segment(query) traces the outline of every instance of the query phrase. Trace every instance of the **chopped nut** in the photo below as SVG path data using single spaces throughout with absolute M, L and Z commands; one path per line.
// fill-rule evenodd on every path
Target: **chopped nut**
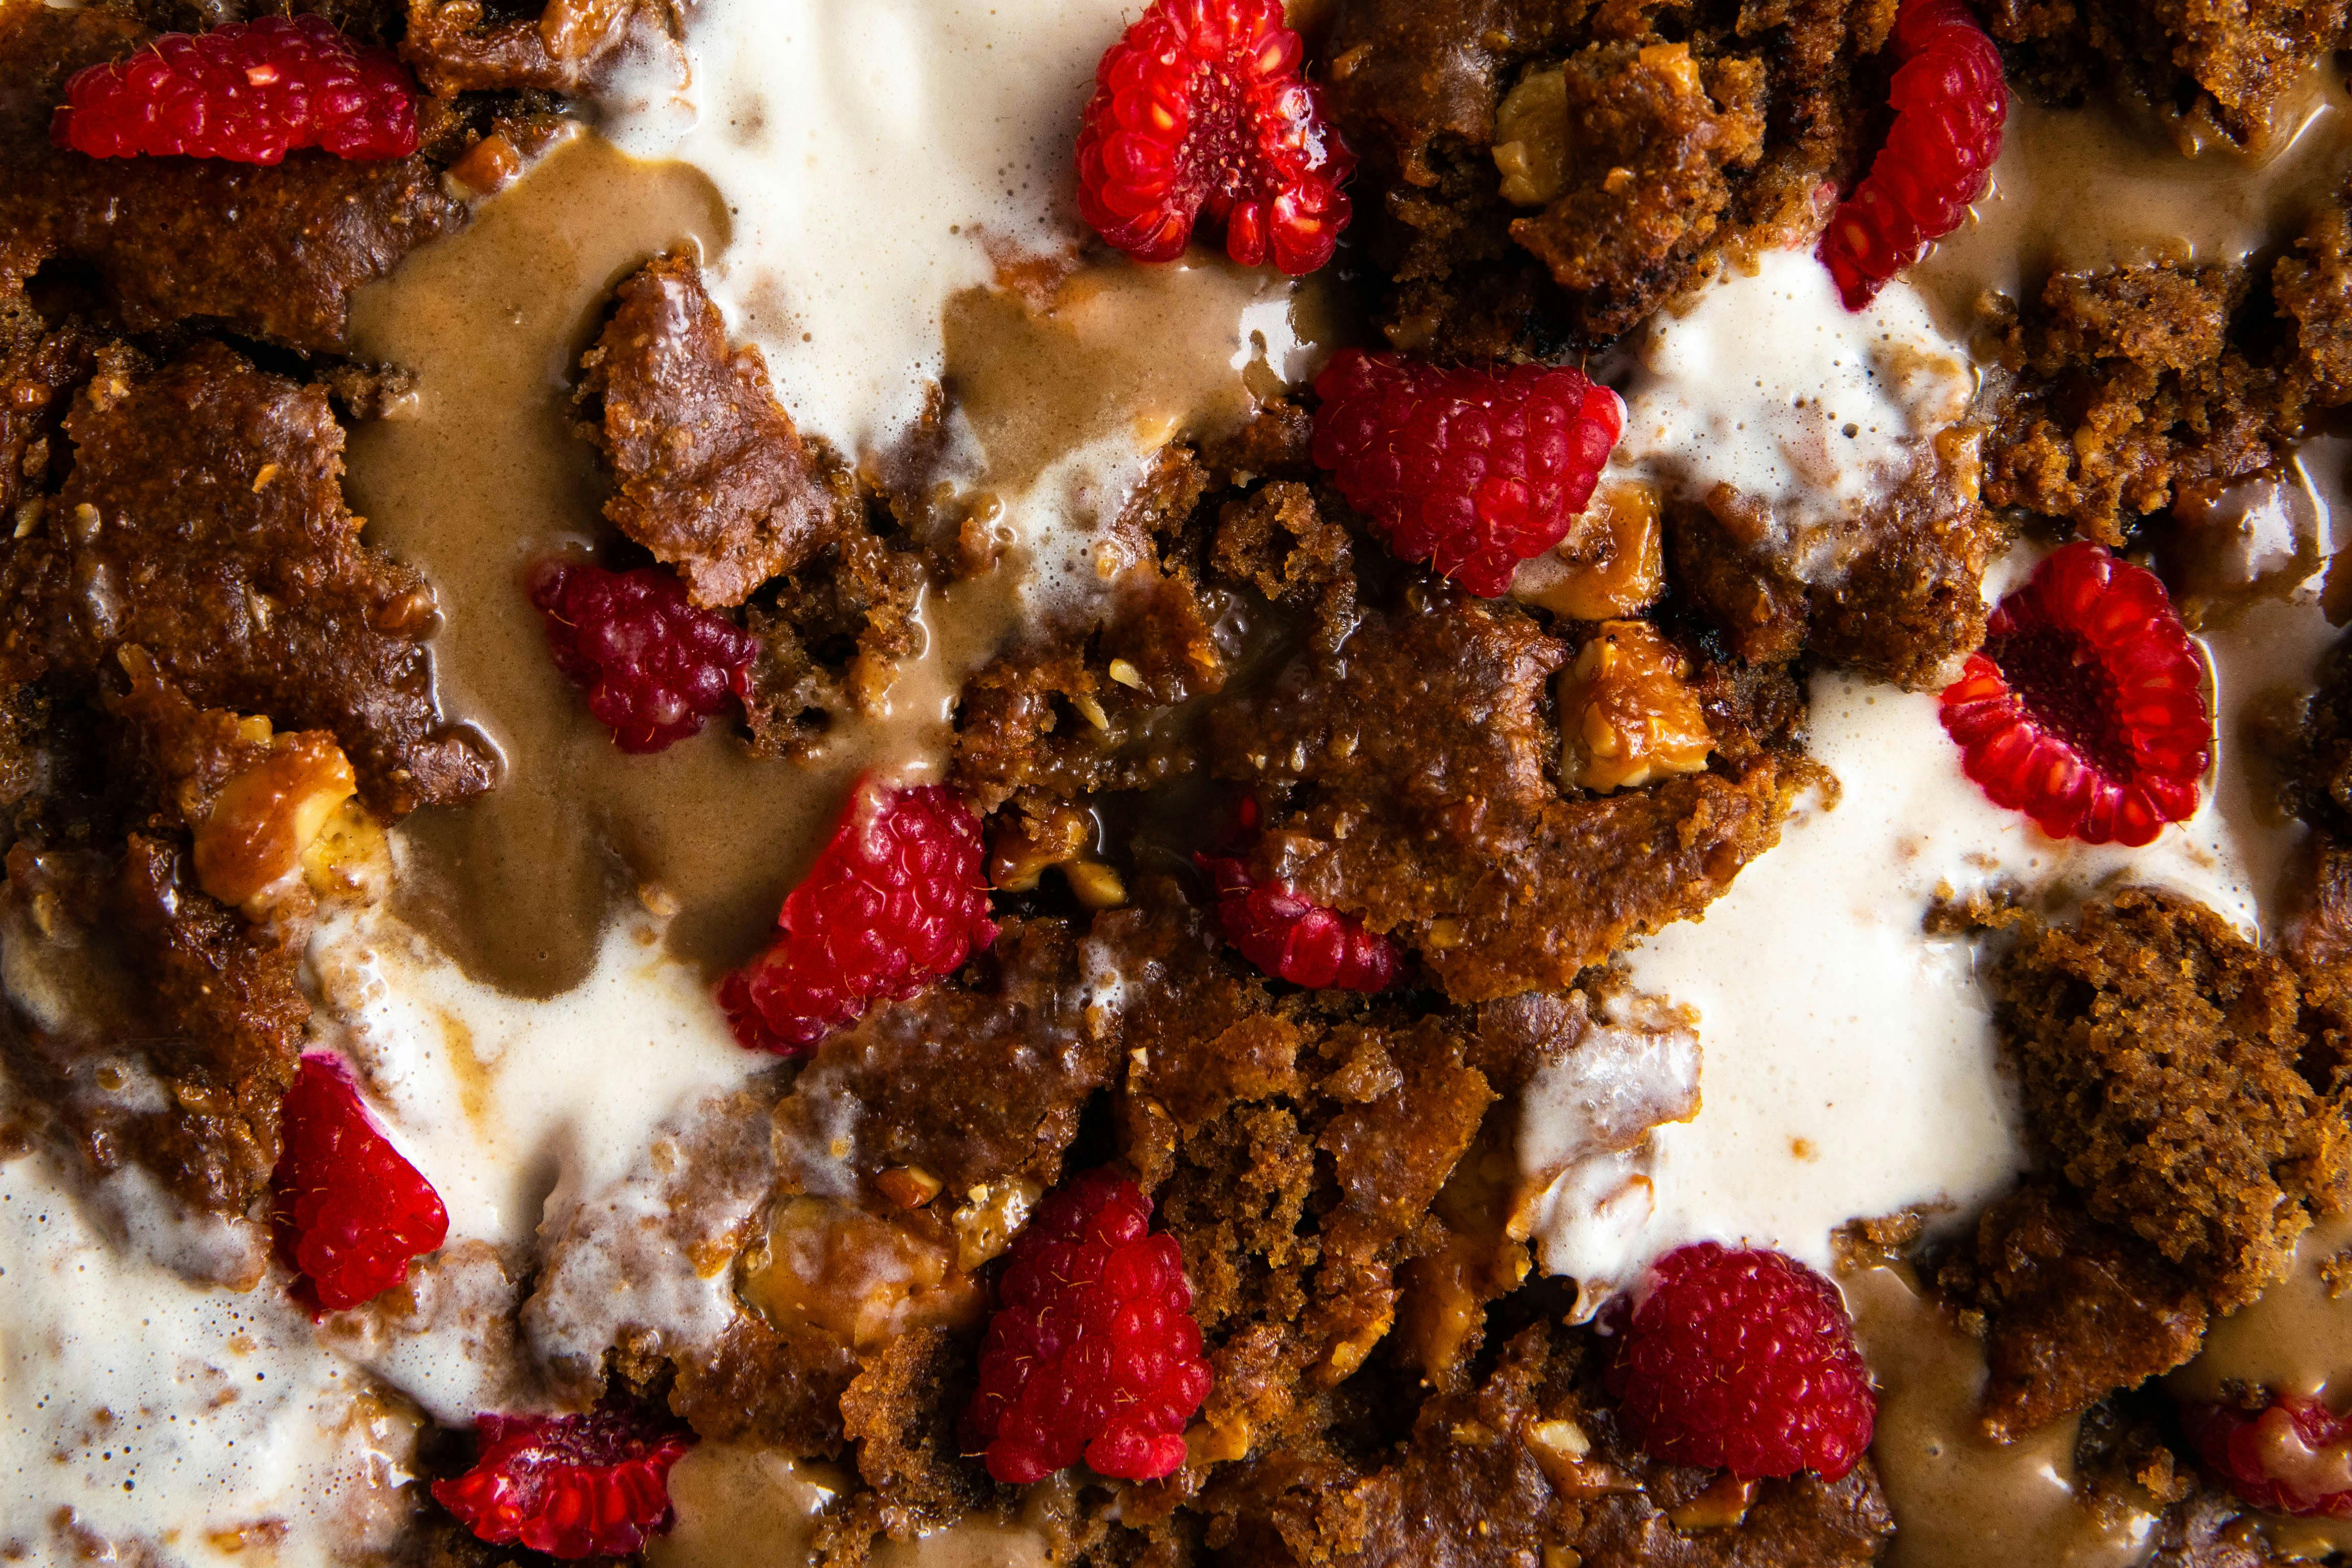
M 1582 1559 L 1580 1553 L 1572 1548 L 1558 1544 L 1548 1544 L 1544 1549 L 1543 1568 L 1581 1568 Z
M 1066 865 L 1079 858 L 1097 837 L 1097 825 L 1089 813 L 1073 806 L 1056 805 L 1042 821 L 1016 816 L 1015 826 L 994 834 L 988 867 L 991 886 L 1010 893 L 1034 890 L 1045 868 Z
M 1124 658 L 1113 658 L 1109 663 L 1108 672 L 1111 679 L 1124 686 L 1133 689 L 1139 689 L 1145 684 L 1140 671 L 1134 664 Z
M 299 858 L 303 875 L 313 894 L 321 898 L 388 888 L 392 870 L 389 843 L 382 826 L 361 802 L 354 798 L 345 800 L 325 821 L 314 840 Z
M 272 462 L 263 464 L 257 473 L 251 488 L 255 494 L 264 490 L 275 480 L 281 469 L 278 464 Z
M 944 1186 L 940 1179 L 919 1167 L 907 1166 L 886 1169 L 875 1177 L 877 1187 L 893 1202 L 905 1208 L 920 1208 L 931 1201 Z
M 1061 868 L 1063 875 L 1073 894 L 1085 908 L 1097 910 L 1121 907 L 1127 900 L 1127 892 L 1122 879 L 1114 868 L 1097 861 L 1071 861 Z
M 1501 194 L 1506 201 L 1523 206 L 1544 206 L 1559 195 L 1565 183 L 1568 129 L 1566 83 L 1560 67 L 1529 72 L 1503 100 L 1496 111 L 1492 157 L 1502 178 Z
M 1026 1221 L 1029 1213 L 1043 1193 L 1042 1184 L 1018 1177 L 993 1184 L 977 1184 L 967 1193 L 967 1203 L 950 1215 L 950 1225 L 959 1239 L 958 1267 L 968 1274 L 1003 1252 Z
M 194 834 L 194 858 L 200 886 L 225 903 L 242 907 L 294 870 L 331 816 L 356 791 L 356 778 L 340 746 L 323 731 L 277 735 L 267 756 L 226 781 Z
M 1527 1429 L 1526 1439 L 1531 1448 L 1551 1454 L 1563 1462 L 1580 1461 L 1588 1456 L 1591 1447 L 1590 1437 L 1575 1421 L 1560 1418 L 1533 1424 Z
M 738 1289 L 747 1302 L 778 1325 L 806 1323 L 836 1334 L 856 1349 L 875 1347 L 916 1326 L 970 1322 L 984 1305 L 984 1291 L 950 1258 L 945 1244 L 917 1234 L 903 1225 L 831 1198 L 793 1194 L 779 1201 L 764 1241 L 744 1255 Z
M 1693 1531 L 1726 1528 L 1739 1525 L 1755 1499 L 1758 1482 L 1727 1474 L 1719 1478 L 1703 1492 L 1668 1511 L 1668 1519 L 1679 1531 Z
M 1601 621 L 1634 616 L 1657 600 L 1664 584 L 1663 542 L 1658 492 L 1647 484 L 1623 481 L 1602 485 L 1556 549 L 1525 563 L 1512 584 L 1513 596 L 1574 620 Z
M 1559 708 L 1563 741 L 1562 782 L 1596 792 L 1607 792 L 1704 769 L 1714 742 L 1698 701 L 1685 683 L 1686 672 L 1681 655 L 1647 622 L 1620 620 L 1604 623 L 1559 679 Z

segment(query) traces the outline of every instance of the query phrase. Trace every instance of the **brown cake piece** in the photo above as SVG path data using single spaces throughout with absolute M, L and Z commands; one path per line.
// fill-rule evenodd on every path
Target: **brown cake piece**
M 278 1105 L 292 1079 L 310 1010 L 295 983 L 295 957 L 195 889 L 182 853 L 167 842 L 133 834 L 120 853 L 16 847 L 7 854 L 7 881 L 0 889 L 0 946 L 7 950 L 8 1006 L 0 1010 L 0 1050 L 12 1078 L 47 1105 L 100 1178 L 131 1163 L 149 1170 L 173 1197 L 199 1211 L 239 1221 L 258 1215 L 278 1152 Z M 173 1259 L 202 1272 L 198 1259 Z
M 2032 1181 L 1990 1208 L 1979 1222 L 1971 1249 L 1946 1266 L 1939 1280 L 1947 1296 L 1982 1316 L 1989 1372 L 1983 1396 L 1983 1418 L 1993 1436 L 2007 1441 L 2085 1408 L 2115 1390 L 2132 1388 L 2189 1360 L 2199 1350 L 2210 1312 L 2208 1292 L 2136 1236 L 2099 1223 L 2084 1211 L 2081 1196 L 2051 1181 Z
M 1715 738 L 1719 770 L 1681 773 L 1644 786 L 1594 795 L 1554 782 L 1561 742 L 1548 716 L 1547 685 L 1570 651 L 1515 607 L 1475 600 L 1442 584 L 1412 584 L 1394 610 L 1367 613 L 1338 658 L 1307 654 L 1266 692 L 1225 702 L 1211 721 L 1211 757 L 1217 775 L 1290 798 L 1269 815 L 1255 857 L 1257 873 L 1287 881 L 1307 899 L 1354 914 L 1415 948 L 1455 1001 L 1479 1001 L 1535 988 L 1562 988 L 1627 938 L 1699 913 L 1749 859 L 1777 840 L 1786 782 L 1776 753 L 1738 736 Z
M 1803 582 L 1782 554 L 1764 545 L 1767 535 L 1752 506 L 1724 486 L 1706 506 L 1671 501 L 1666 507 L 1669 553 L 1676 580 L 1742 660 L 1754 664 L 1780 664 L 1803 652 L 1915 690 L 1937 687 L 1949 678 L 1951 661 L 1981 643 L 1986 615 L 1981 588 L 1984 569 L 2008 535 L 2002 521 L 1980 503 L 1977 431 L 1955 426 L 1921 451 L 1903 482 L 1854 523 L 1853 556 L 1842 572 L 1819 582 Z
M 2301 978 L 2284 961 L 2247 942 L 2210 910 L 2169 893 L 2130 889 L 2086 910 L 2072 926 L 2031 926 L 1994 972 L 2001 1040 L 2019 1078 L 2030 1131 L 2098 1221 L 2146 1241 L 2223 1311 L 2243 1304 L 2283 1273 L 2312 1207 L 2343 1206 L 2352 1141 L 2335 1084 L 2341 1064 L 2320 1058 L 2306 1030 Z
M 487 8 L 481 0 L 407 0 L 407 17 L 400 52 L 429 90 L 446 98 L 466 91 L 530 89 L 571 94 L 590 84 L 642 30 L 667 37 L 676 12 L 654 0 L 548 0 L 536 16 L 512 16 L 508 5 Z
M 902 661 L 920 652 L 925 633 L 917 611 L 931 578 L 919 553 L 892 546 L 877 534 L 859 527 L 844 532 L 801 569 L 780 580 L 745 606 L 745 627 L 761 642 L 746 710 L 754 748 L 762 755 L 798 759 L 815 756 L 835 721 L 849 713 L 881 713 Z
M 31 533 L 15 542 L 0 569 L 8 607 L 0 649 L 7 678 L 89 690 L 121 680 L 123 652 L 137 647 L 195 706 L 267 716 L 283 728 L 331 731 L 352 760 L 370 805 L 388 816 L 470 797 L 492 782 L 492 753 L 478 734 L 443 722 L 435 704 L 424 640 L 433 625 L 433 593 L 415 572 L 360 543 L 361 521 L 345 510 L 341 486 L 343 437 L 322 389 L 259 370 L 228 349 L 205 342 L 162 370 L 147 370 L 123 351 L 110 351 L 64 424 L 75 451 L 70 473 Z
M 95 341 L 90 333 L 71 320 L 52 324 L 26 301 L 20 286 L 0 279 L 0 518 L 7 519 L 12 529 L 37 521 L 39 510 L 63 469 L 66 446 L 59 437 L 71 390 L 87 379 L 94 365 Z
M 1986 500 L 2067 519 L 2083 533 L 2109 544 L 2120 544 L 2142 515 L 2167 505 L 2181 483 L 2245 479 L 2274 462 L 2275 442 L 2297 429 L 2294 386 L 2273 367 L 2249 358 L 2231 331 L 2249 289 L 2245 268 L 2227 264 L 2189 267 L 2166 263 L 2052 277 L 2008 331 L 2004 357 L 2018 373 L 1987 441 Z
M 655 259 L 618 286 L 614 313 L 595 345 L 583 356 L 578 398 L 593 416 L 583 428 L 611 463 L 617 488 L 605 513 L 623 532 L 678 570 L 695 604 L 715 607 L 735 606 L 769 579 L 794 571 L 852 525 L 855 490 L 837 461 L 803 439 L 771 389 L 763 359 L 755 345 L 729 348 L 723 317 L 703 287 L 698 262 L 690 251 L 677 251 Z
M 1987 27 L 2004 45 L 2017 79 L 2046 97 L 2066 101 L 2120 79 L 2159 109 L 2185 115 L 2199 111 L 2242 146 L 2256 147 L 2284 128 L 2279 111 L 2303 69 L 2344 45 L 2347 18 L 2340 5 L 2301 0 L 2253 0 L 2242 6 L 2216 10 L 2179 0 L 2140 5 L 2112 0 L 1997 0 L 1983 12 Z
M 1813 205 L 1821 184 L 1843 177 L 1855 159 L 1856 60 L 1878 49 L 1892 21 L 1893 5 L 1698 6 L 1674 18 L 1627 6 L 1541 6 L 1507 0 L 1343 0 L 1335 8 L 1327 47 L 1328 99 L 1337 125 L 1365 162 L 1354 190 L 1358 221 L 1371 264 L 1389 281 L 1377 320 L 1397 347 L 1471 361 L 1600 344 L 1702 282 L 1726 251 L 1800 237 L 1819 221 Z
M 2333 408 L 2352 400 L 2352 216 L 2345 207 L 2352 194 L 2341 191 L 2311 219 L 2291 251 L 2274 261 L 2272 271 L 2273 292 L 2278 314 L 2291 324 L 2294 345 L 2291 373 L 2315 405 Z

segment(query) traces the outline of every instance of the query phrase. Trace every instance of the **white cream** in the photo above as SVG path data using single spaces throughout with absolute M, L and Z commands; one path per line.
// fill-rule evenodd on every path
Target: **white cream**
M 658 56 L 615 89 L 605 130 L 629 152 L 691 162 L 716 182 L 733 217 L 733 241 L 713 266 L 711 285 L 736 333 L 760 344 L 781 397 L 798 420 L 853 455 L 886 444 L 920 414 L 927 386 L 944 370 L 940 313 L 950 295 L 992 279 L 992 242 L 1016 253 L 1055 252 L 1076 234 L 1069 184 L 1077 121 L 1101 53 L 1132 18 L 1127 0 L 700 0 L 688 17 L 689 81 L 673 85 L 646 77 L 671 69 Z
M 2208 638 L 2217 685 L 2223 760 L 2198 813 L 2141 850 L 2053 841 L 2020 815 L 1991 805 L 1960 770 L 1958 749 L 1939 726 L 1937 700 L 1828 673 L 1812 680 L 1812 752 L 1842 786 L 1834 809 L 1811 797 L 1791 816 L 1779 846 L 1750 865 L 1701 921 L 1669 927 L 1626 953 L 1635 988 L 1696 1008 L 1703 1053 L 1700 1114 L 1654 1133 L 1654 1157 L 1608 1184 L 1596 1170 L 1570 1173 L 1591 1190 L 1553 1195 L 1538 1238 L 1546 1267 L 1585 1283 L 1629 1284 L 1652 1258 L 1686 1242 L 1706 1238 L 1772 1247 L 1826 1268 L 1832 1232 L 1849 1220 L 1924 1204 L 1967 1209 L 1991 1195 L 2022 1167 L 2013 1094 L 1997 1071 L 1990 999 L 1979 980 L 1977 942 L 1926 934 L 1922 922 L 1934 899 L 2005 881 L 2080 898 L 2135 882 L 2170 888 L 2203 901 L 2249 931 L 2276 928 L 2284 868 L 2300 830 L 2273 820 L 2233 751 L 2242 715 L 2264 691 L 2309 683 L 2314 662 L 2333 632 L 2311 602 L 2261 605 Z M 1535 1150 L 1564 1134 L 1544 1128 L 1522 1134 L 1521 1164 L 1534 1176 L 1549 1173 Z
M 29 1153 L 0 1166 L 0 1287 L 9 1302 L 0 1359 L 0 1557 L 35 1562 L 147 1561 L 141 1549 L 161 1550 L 161 1560 L 194 1564 L 253 1562 L 253 1549 L 274 1541 L 278 1563 L 322 1563 L 388 1547 L 405 1508 L 414 1423 L 385 1409 L 364 1374 L 324 1348 L 303 1312 L 273 1285 L 245 1293 L 194 1284 L 119 1245 L 73 1201 L 68 1175 L 48 1153 Z
M 1628 420 L 1613 465 L 1698 502 L 1721 484 L 1772 509 L 1775 549 L 1785 551 L 1799 576 L 1818 581 L 1841 570 L 1851 523 L 1909 473 L 1922 443 L 1962 415 L 1974 395 L 1974 378 L 1964 353 L 1937 331 L 1922 300 L 1901 281 L 1891 283 L 1862 312 L 1845 310 L 1826 268 L 1808 252 L 1772 251 L 1757 258 L 1753 273 L 1732 268 L 1681 314 L 1661 313 L 1643 329 L 1632 347 L 1633 372 L 1622 386 Z
M 736 1045 L 702 975 L 666 953 L 649 920 L 619 920 L 605 932 L 597 966 L 578 987 L 547 1001 L 515 997 L 472 980 L 404 925 L 380 910 L 335 911 L 321 921 L 308 954 L 319 1004 L 312 1032 L 358 1065 L 389 1134 L 438 1190 L 450 1214 L 450 1235 L 508 1245 L 530 1242 L 542 1223 L 562 1217 L 548 1208 L 551 1194 L 601 1191 L 625 1179 L 644 1157 L 655 1128 L 704 1092 L 734 1088 L 772 1060 Z

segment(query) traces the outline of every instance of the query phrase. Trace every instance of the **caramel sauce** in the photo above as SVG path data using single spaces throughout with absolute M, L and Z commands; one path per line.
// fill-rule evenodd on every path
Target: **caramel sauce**
M 2028 1563 L 2053 1568 L 2126 1568 L 2146 1559 L 2154 1544 L 2154 1511 L 2128 1507 L 2103 1509 L 2085 1501 L 2075 1484 L 2074 1455 L 2078 1424 L 2062 1420 L 2004 1447 L 1984 1435 L 1977 1412 L 1987 1372 L 1982 1345 L 1946 1319 L 1901 1265 L 1860 1268 L 1841 1280 L 1864 1352 L 1881 1391 L 1872 1453 L 1894 1513 L 1897 1531 L 1882 1562 L 1885 1568 L 2011 1568 Z
M 730 1444 L 703 1443 L 691 1449 L 668 1473 L 668 1488 L 674 1511 L 673 1527 L 647 1541 L 644 1555 L 648 1568 L 740 1568 L 749 1561 L 793 1565 L 815 1560 L 819 1520 L 827 1505 L 850 1486 L 847 1479 L 824 1465 L 790 1459 L 776 1451 Z
M 406 824 L 398 910 L 480 980 L 525 996 L 557 994 L 586 975 L 614 901 L 650 883 L 679 904 L 668 942 L 680 954 L 712 966 L 738 963 L 757 947 L 861 768 L 896 769 L 944 750 L 947 706 L 961 677 L 935 666 L 992 646 L 1002 613 L 982 614 L 967 637 L 937 602 L 927 607 L 932 656 L 898 682 L 886 720 L 844 726 L 828 755 L 809 767 L 758 760 L 721 722 L 654 757 L 623 755 L 548 659 L 542 624 L 520 584 L 532 560 L 597 538 L 605 488 L 589 445 L 573 436 L 571 392 L 578 354 L 596 331 L 612 286 L 658 251 L 686 242 L 709 255 L 728 240 L 728 216 L 712 185 L 689 166 L 635 162 L 590 133 L 565 142 L 481 210 L 468 229 L 423 248 L 355 301 L 352 331 L 360 356 L 404 364 L 418 373 L 414 405 L 352 432 L 347 488 L 373 542 L 424 567 L 436 587 L 442 621 L 432 643 L 440 700 L 488 734 L 505 761 L 499 786 L 465 807 L 421 812 Z M 944 598 L 980 606 L 993 590 L 984 580 Z
M 1329 342 L 1334 304 L 1328 283 L 1293 284 L 1266 270 L 1243 268 L 1197 247 L 1178 262 L 1151 268 L 1121 262 L 1082 268 L 1047 284 L 1007 275 L 1001 286 L 968 289 L 950 300 L 945 315 L 946 390 L 966 416 L 987 460 L 991 484 L 1003 493 L 1024 490 L 1063 454 L 1129 426 L 1142 451 L 1180 435 L 1217 435 L 1239 423 L 1256 399 L 1276 395 L 1319 369 L 1320 354 L 1286 351 L 1285 337 L 1302 343 Z
M 2334 59 L 2323 57 L 2283 99 L 2267 132 L 2242 151 L 2209 128 L 2107 100 L 2054 111 L 2012 93 L 2002 147 L 1988 192 L 1972 206 L 1970 218 L 1910 274 L 1947 332 L 1966 341 L 1979 294 L 1989 289 L 2019 300 L 2037 291 L 2053 272 L 2094 270 L 2149 261 L 2236 262 L 2292 242 L 2306 217 L 2339 186 L 2352 160 L 2352 97 Z

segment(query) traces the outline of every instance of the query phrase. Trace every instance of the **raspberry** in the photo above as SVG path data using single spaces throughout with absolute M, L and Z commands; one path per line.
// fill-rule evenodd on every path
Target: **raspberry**
M 829 1031 L 855 1020 L 874 1002 L 908 996 L 993 942 L 979 820 L 951 792 L 936 784 L 892 790 L 867 777 L 859 780 L 840 821 L 806 876 L 784 900 L 777 923 L 783 932 L 765 952 L 723 982 L 719 996 L 742 1045 L 786 1055 L 803 1054 Z
M 707 718 L 723 708 L 730 692 L 748 700 L 750 666 L 758 650 L 758 640 L 722 616 L 692 605 L 675 575 L 653 567 L 617 573 L 588 565 L 550 560 L 536 567 L 529 587 L 533 603 L 544 613 L 553 661 L 564 675 L 587 690 L 591 713 L 613 731 L 615 742 L 625 753 L 653 753 L 700 731 Z
M 1195 855 L 1196 863 L 1210 875 L 1219 894 L 1218 921 L 1227 941 L 1261 972 L 1310 988 L 1338 987 L 1371 994 L 1384 990 L 1394 981 L 1402 964 L 1398 947 L 1388 937 L 1370 931 L 1360 921 L 1300 898 L 1284 883 L 1255 880 L 1238 858 Z
M 1024 1486 L 1083 1458 L 1100 1475 L 1139 1480 L 1169 1476 L 1186 1460 L 1183 1427 L 1209 1393 L 1213 1375 L 1200 1354 L 1202 1334 L 1190 1313 L 1192 1296 L 1174 1238 L 1148 1233 L 1152 1206 L 1134 1183 L 1106 1168 L 1077 1175 L 1040 1204 L 1029 1226 L 1013 1244 L 1000 1288 L 1001 1303 L 984 1340 L 969 1423 L 984 1447 L 987 1469 L 1000 1482 Z
M 1983 185 L 2000 148 L 2008 101 L 1999 51 L 1959 0 L 1902 0 L 1892 37 L 1899 65 L 1890 86 L 1893 124 L 1866 176 L 1835 209 L 1816 252 L 1831 271 L 1848 310 L 1860 310 L 1894 274 L 1919 259 L 1929 244 L 1958 228 Z
M 2206 1404 L 2183 1404 L 2180 1414 L 2183 1428 L 2208 1467 L 2241 1499 L 2257 1509 L 2294 1515 L 2324 1515 L 2352 1520 L 2352 1420 L 2334 1415 L 2312 1398 L 2280 1394 L 2259 1412 Z
M 1422 562 L 1484 597 L 1504 594 L 1520 563 L 1557 545 L 1586 504 L 1624 422 L 1622 400 L 1573 369 L 1529 365 L 1496 370 L 1448 370 L 1349 349 L 1338 354 L 1315 383 L 1321 403 L 1314 420 L 1313 455 L 1350 504 L 1368 516 L 1401 559 Z
M 417 150 L 418 132 L 409 78 L 390 50 L 358 46 L 319 16 L 306 15 L 226 24 L 202 35 L 165 34 L 126 60 L 87 68 L 71 78 L 51 123 L 51 139 L 60 146 L 98 157 L 173 154 L 275 165 L 292 149 L 318 146 L 345 160 L 403 159 Z
M 667 1473 L 692 1444 L 685 1432 L 655 1430 L 625 1408 L 606 1405 L 583 1415 L 530 1416 L 480 1415 L 475 1423 L 478 1457 L 463 1475 L 433 1482 L 432 1496 L 481 1540 L 495 1544 L 517 1543 L 566 1560 L 635 1552 L 672 1522 Z
M 1236 263 L 1255 267 L 1270 258 L 1286 274 L 1303 275 L 1327 264 L 1351 213 L 1341 185 L 1354 168 L 1354 157 L 1326 121 L 1315 89 L 1302 79 L 1302 40 L 1285 25 L 1281 0 L 1156 0 L 1099 62 L 1097 91 L 1085 110 L 1076 149 L 1080 213 L 1110 246 L 1141 261 L 1166 262 L 1181 255 L 1201 214 L 1223 223 L 1227 252 Z
M 1985 643 L 1941 695 L 1943 725 L 1963 750 L 1965 771 L 1995 804 L 2028 814 L 2050 837 L 2138 847 L 2153 841 L 2164 825 L 2193 814 L 2214 735 L 2200 661 L 2162 584 L 2152 574 L 2078 541 L 2053 553 L 1990 616 Z
M 282 1101 L 282 1149 L 273 1173 L 274 1219 L 281 1251 L 304 1279 L 297 1288 L 322 1310 L 339 1310 L 362 1303 L 405 1279 L 411 1259 L 440 1247 L 448 1230 L 446 1211 L 436 1191 L 373 1125 L 343 1065 L 333 1056 L 315 1053 L 301 1057 L 295 1082 Z
M 1808 1468 L 1832 1481 L 1847 1474 L 1870 1443 L 1876 1401 L 1839 1294 L 1829 1281 L 1781 1253 L 1759 1249 L 1729 1249 L 1709 1241 L 1678 1248 L 1656 1263 L 1604 1379 L 1632 1431 L 1653 1457 L 1676 1464 L 1727 1468 L 1740 1478 L 1787 1477 Z

